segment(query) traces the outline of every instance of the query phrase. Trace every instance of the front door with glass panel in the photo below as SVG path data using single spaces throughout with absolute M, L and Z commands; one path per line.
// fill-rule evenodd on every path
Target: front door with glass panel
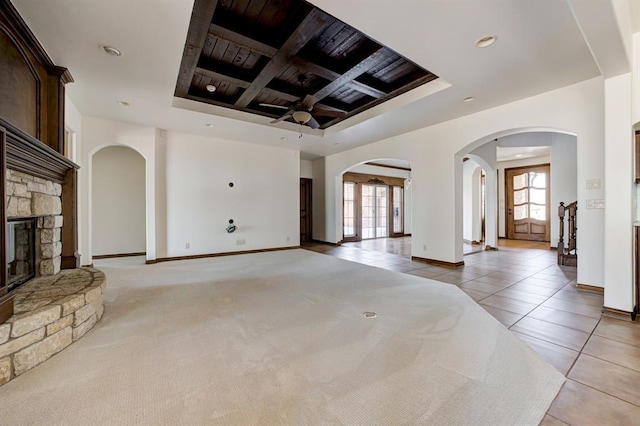
M 513 239 L 539 241 L 550 241 L 549 187 L 550 165 L 545 165 L 528 167 L 508 169 L 505 170 L 505 180 L 507 204 L 506 220 L 507 230 L 507 238 Z

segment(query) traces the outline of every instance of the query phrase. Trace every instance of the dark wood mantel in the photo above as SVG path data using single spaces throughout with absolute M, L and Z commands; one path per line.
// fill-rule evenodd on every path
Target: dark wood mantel
M 9 0 L 0 0 L 0 164 L 2 171 L 0 195 L 4 201 L 0 213 L 0 247 L 6 247 L 6 170 L 10 169 L 62 184 L 62 212 L 63 218 L 62 237 L 62 268 L 74 268 L 79 266 L 79 257 L 77 251 L 77 165 L 64 156 L 64 144 L 65 84 L 74 81 L 66 68 L 56 66 Z M 0 324 L 8 319 L 13 313 L 13 301 L 7 285 L 6 253 L 3 249 L 0 258 Z

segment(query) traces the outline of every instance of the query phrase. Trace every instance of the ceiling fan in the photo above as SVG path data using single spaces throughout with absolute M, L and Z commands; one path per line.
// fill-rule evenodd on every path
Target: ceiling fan
M 311 95 L 306 95 L 288 106 L 264 103 L 259 104 L 260 106 L 287 110 L 287 112 L 270 123 L 276 123 L 291 118 L 297 123 L 301 125 L 306 125 L 316 130 L 320 125 L 311 113 L 313 111 L 316 115 L 320 116 L 341 117 L 345 115 L 345 111 L 324 105 L 318 105 L 318 100 Z M 303 89 L 306 78 L 304 75 L 299 75 L 298 79 Z

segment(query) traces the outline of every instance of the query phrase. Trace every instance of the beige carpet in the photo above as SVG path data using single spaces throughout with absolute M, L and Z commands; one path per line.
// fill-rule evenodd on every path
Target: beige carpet
M 167 263 L 145 266 L 139 258 L 104 261 L 97 265 L 107 273 L 106 311 L 102 321 L 85 337 L 45 363 L 0 388 L 1 423 L 9 425 L 184 424 L 276 425 L 337 424 L 384 425 L 416 424 L 435 425 L 537 425 L 565 379 L 455 286 L 349 262 L 302 250 L 286 251 Z M 364 311 L 376 311 L 378 318 L 364 318 Z

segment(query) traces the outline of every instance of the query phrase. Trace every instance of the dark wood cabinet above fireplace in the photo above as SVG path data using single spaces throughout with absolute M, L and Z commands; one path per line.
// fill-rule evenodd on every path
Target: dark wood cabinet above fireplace
M 7 221 L 7 209 L 6 176 L 9 169 L 62 184 L 62 262 L 68 269 L 79 266 L 77 250 L 76 170 L 78 166 L 63 156 L 64 142 L 65 84 L 74 81 L 66 68 L 56 66 L 9 0 L 0 0 L 0 152 L 2 173 L 0 194 L 3 200 L 0 216 L 0 245 L 3 249 L 0 260 L 3 270 L 0 274 L 0 323 L 6 321 L 13 313 L 12 295 L 8 290 L 6 247 Z

